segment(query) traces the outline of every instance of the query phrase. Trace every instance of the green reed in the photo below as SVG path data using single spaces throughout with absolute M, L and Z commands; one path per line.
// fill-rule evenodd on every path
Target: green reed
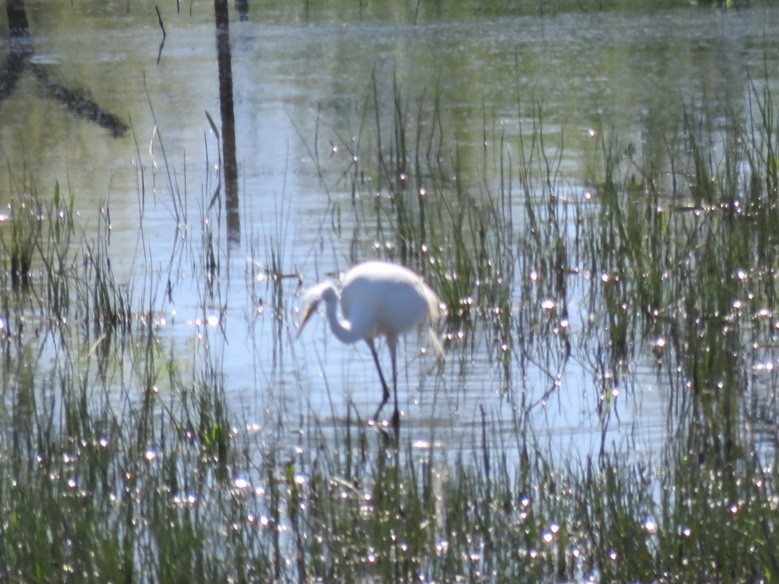
M 772 367 L 776 325 L 777 132 L 773 96 L 755 86 L 744 109 L 719 128 L 691 105 L 658 159 L 602 134 L 586 198 L 562 176 L 563 144 L 551 145 L 540 107 L 520 114 L 530 125 L 513 135 L 484 115 L 483 144 L 476 155 L 448 132 L 443 95 L 410 99 L 395 81 L 387 100 L 374 81 L 347 172 L 349 195 L 338 212 L 354 217 L 360 232 L 342 246 L 361 258 L 373 253 L 405 262 L 423 272 L 447 306 L 450 358 L 469 358 L 473 345 L 456 341 L 460 331 L 473 343 L 483 334 L 504 374 L 502 392 L 517 407 L 510 432 L 483 412 L 470 447 L 390 441 L 380 429 L 356 421 L 350 408 L 335 429 L 321 427 L 316 413 L 301 422 L 296 444 L 243 427 L 222 368 L 225 345 L 218 327 L 200 331 L 186 356 L 154 328 L 152 315 L 164 311 L 167 296 L 155 292 L 183 261 L 175 255 L 161 272 L 119 277 L 111 266 L 110 206 L 103 211 L 95 234 L 78 231 L 71 197 L 20 195 L 12 201 L 12 224 L 2 232 L 3 403 L 0 463 L 0 567 L 7 578 L 28 581 L 457 581 L 773 581 L 778 573 L 775 373 Z M 550 385 L 542 400 L 558 393 L 557 378 L 574 358 L 597 391 L 595 410 L 605 429 L 627 399 L 638 399 L 643 385 L 633 377 L 637 361 L 647 362 L 664 387 L 668 438 L 650 457 L 623 445 L 603 444 L 597 456 L 562 458 L 528 422 L 532 408 L 525 383 L 528 371 L 541 368 Z M 200 306 L 224 307 L 225 238 L 214 216 L 191 253 Z M 267 281 L 275 314 L 273 341 L 281 343 L 288 289 L 284 233 L 279 231 L 267 246 Z M 185 193 L 175 192 L 175 216 L 186 222 Z M 248 306 L 261 293 L 252 265 Z M 130 277 L 145 282 L 139 299 Z M 201 213 L 217 212 L 203 201 Z
M 603 132 L 598 146 L 598 167 L 584 198 L 567 184 L 560 171 L 561 150 L 546 145 L 542 110 L 533 110 L 531 127 L 513 137 L 495 133 L 485 120 L 485 141 L 497 150 L 483 156 L 484 175 L 500 177 L 491 183 L 467 182 L 463 152 L 448 144 L 439 97 L 415 102 L 404 97 L 395 81 L 391 105 L 385 107 L 374 82 L 376 172 L 357 182 L 356 212 L 364 224 L 373 216 L 378 252 L 418 267 L 439 291 L 447 306 L 447 327 L 488 327 L 490 309 L 503 316 L 499 329 L 510 345 L 503 362 L 515 361 L 520 370 L 542 363 L 553 380 L 573 355 L 602 387 L 597 410 L 606 429 L 616 408 L 611 395 L 637 396 L 639 388 L 632 374 L 638 360 L 655 359 L 658 378 L 668 385 L 668 454 L 658 466 L 631 462 L 628 453 L 602 447 L 599 460 L 562 474 L 569 505 L 557 505 L 553 516 L 576 555 L 559 554 L 540 570 L 563 578 L 595 573 L 606 580 L 645 578 L 737 580 L 769 578 L 776 572 L 771 520 L 761 519 L 775 501 L 774 440 L 765 445 L 752 428 L 774 412 L 772 386 L 760 374 L 774 344 L 777 204 L 774 97 L 755 83 L 741 112 L 729 112 L 723 125 L 694 104 L 688 107 L 661 155 L 638 152 L 634 144 L 621 144 Z M 744 562 L 743 538 L 730 543 L 743 529 L 761 541 L 758 566 Z M 577 315 L 569 310 L 572 288 L 582 295 L 588 312 L 585 322 L 572 329 Z M 493 548 L 476 523 L 463 530 L 480 550 Z M 501 282 L 500 293 L 481 296 L 473 291 L 475 282 Z M 487 495 L 464 479 L 455 483 L 479 504 Z M 709 508 L 730 510 L 716 515 L 721 531 L 701 520 Z M 487 562 L 487 573 L 520 575 L 509 560 L 497 570 Z M 546 466 L 536 485 L 546 485 L 558 471 Z M 494 535 L 493 514 L 480 514 L 489 523 L 483 533 Z M 506 391 L 525 393 L 509 381 Z M 542 449 L 528 455 L 546 461 Z M 503 298 L 517 305 L 504 312 Z M 484 563 L 470 576 L 483 577 Z M 489 554 L 474 553 L 481 563 Z M 544 399 L 557 390 L 553 382 Z M 667 554 L 675 547 L 688 553 Z

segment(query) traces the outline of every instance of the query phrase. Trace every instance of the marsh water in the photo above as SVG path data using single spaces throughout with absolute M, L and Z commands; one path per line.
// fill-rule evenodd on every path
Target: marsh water
M 219 64 L 212 2 L 157 2 L 129 1 L 8 2 L 25 10 L 28 29 L 19 73 L 6 72 L 0 103 L 0 204 L 29 192 L 47 201 L 56 188 L 73 198 L 78 227 L 88 238 L 109 223 L 111 268 L 177 361 L 195 361 L 206 342 L 227 398 L 235 431 L 295 445 L 300 433 L 314 427 L 332 438 L 349 417 L 369 418 L 381 394 L 368 347 L 342 345 L 330 335 L 323 315 L 297 337 L 301 290 L 366 258 L 396 256 L 398 251 L 355 211 L 355 198 L 383 195 L 381 184 L 370 185 L 371 162 L 359 170 L 360 188 L 356 194 L 353 169 L 377 154 L 373 109 L 391 113 L 397 94 L 413 116 L 438 118 L 443 141 L 458 146 L 446 154 L 482 195 L 500 190 L 499 164 L 485 164 L 488 148 L 517 138 L 541 122 L 556 181 L 579 212 L 568 217 L 563 230 L 574 241 L 579 220 L 594 212 L 595 165 L 604 135 L 639 158 L 665 151 L 687 108 L 705 109 L 725 126 L 729 113 L 742 111 L 756 79 L 779 94 L 779 8 L 770 5 L 726 10 L 708 6 L 654 8 L 651 2 L 602 10 L 595 6 L 548 7 L 543 3 L 363 3 L 249 2 L 247 12 L 230 10 L 229 38 L 237 176 L 234 183 L 224 180 Z M 555 342 L 526 359 L 500 360 L 501 347 L 478 317 L 466 328 L 444 318 L 437 332 L 447 338 L 448 359 L 441 365 L 425 354 L 425 336 L 409 335 L 400 350 L 402 434 L 422 449 L 432 441 L 455 452 L 480 445 L 485 419 L 511 442 L 516 424 L 530 424 L 538 441 L 561 453 L 594 454 L 608 446 L 651 455 L 662 448 L 669 426 L 669 377 L 658 365 L 658 338 L 641 336 L 618 378 L 590 353 L 591 345 L 574 341 L 569 358 Z M 512 276 L 510 306 L 519 313 L 554 316 L 550 337 L 567 328 L 575 340 L 603 316 L 589 300 L 588 283 L 610 274 L 591 274 L 583 257 L 571 261 L 566 316 L 559 315 L 553 298 L 523 295 L 543 270 L 519 261 Z M 525 245 L 525 200 L 538 194 L 515 190 L 509 202 L 515 246 Z M 99 122 L 55 89 L 68 89 L 127 126 L 126 131 Z M 60 357 L 44 338 L 38 358 L 42 369 Z M 10 69 L 15 41 L 4 27 L 1 47 Z M 749 363 L 768 393 L 774 391 L 769 370 Z M 133 378 L 115 372 L 117 392 L 133 393 Z M 204 269 L 211 250 L 218 269 Z M 762 364 L 775 362 L 768 350 L 759 357 Z M 517 162 L 517 151 L 496 155 Z

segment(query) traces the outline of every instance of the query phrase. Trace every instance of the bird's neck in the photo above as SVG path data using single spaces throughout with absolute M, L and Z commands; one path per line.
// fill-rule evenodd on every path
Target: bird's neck
M 353 343 L 364 338 L 364 332 L 356 329 L 350 321 L 339 319 L 336 302 L 331 302 L 327 304 L 326 310 L 331 329 L 334 334 L 341 342 L 348 343 Z

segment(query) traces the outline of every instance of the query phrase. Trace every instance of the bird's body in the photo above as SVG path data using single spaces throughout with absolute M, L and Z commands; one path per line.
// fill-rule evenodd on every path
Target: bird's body
M 344 319 L 339 319 L 337 312 L 339 295 L 334 285 L 330 282 L 321 283 L 309 289 L 304 296 L 305 307 L 300 327 L 302 329 L 321 301 L 326 302 L 326 312 L 331 329 L 337 338 L 346 344 L 364 340 L 371 350 L 383 387 L 383 399 L 374 417 L 376 419 L 389 397 L 389 390 L 381 369 L 373 340 L 381 335 L 386 338 L 392 362 L 393 387 L 395 394 L 395 411 L 393 415 L 393 425 L 397 431 L 399 424 L 399 414 L 397 400 L 397 344 L 400 336 L 425 320 L 436 320 L 439 315 L 439 301 L 436 295 L 416 273 L 400 265 L 381 261 L 369 261 L 351 268 L 345 275 L 341 288 L 340 303 Z M 441 352 L 440 343 L 431 335 L 437 352 Z

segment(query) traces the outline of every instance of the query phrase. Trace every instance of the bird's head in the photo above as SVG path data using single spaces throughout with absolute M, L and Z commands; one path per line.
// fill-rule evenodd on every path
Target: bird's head
M 303 329 L 310 318 L 315 312 L 318 306 L 319 301 L 315 301 L 305 307 L 301 313 L 301 318 L 298 330 L 298 336 L 300 335 Z
M 324 282 L 312 287 L 305 292 L 303 299 L 303 308 L 301 312 L 301 318 L 298 330 L 298 336 L 299 336 L 307 322 L 316 311 L 320 302 L 324 300 L 327 304 L 337 301 L 338 296 L 331 282 Z

